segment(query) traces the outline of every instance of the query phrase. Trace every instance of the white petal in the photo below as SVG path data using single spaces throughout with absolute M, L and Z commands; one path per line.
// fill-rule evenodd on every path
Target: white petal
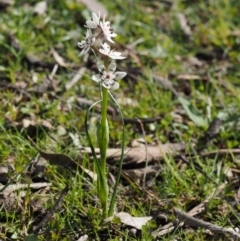
M 109 42 L 115 43 L 114 42 L 111 38 L 111 36 L 106 36 L 105 34 L 105 36 Z
M 91 29 L 87 29 L 86 39 L 87 38 L 91 38 L 92 36 L 92 34 Z
M 120 79 L 124 78 L 127 74 L 126 72 L 115 72 L 116 78 L 116 79 Z
M 94 45 L 96 39 L 94 38 L 90 39 L 92 40 L 91 46 Z
M 110 46 L 105 42 L 102 46 L 105 51 L 108 52 L 110 51 Z
M 100 75 L 98 74 L 92 76 L 92 80 L 98 83 L 101 81 Z
M 110 55 L 109 57 L 113 59 L 117 59 L 122 60 L 120 59 L 125 59 L 127 57 L 120 56 Z
M 115 33 L 111 33 L 111 37 L 116 37 L 118 35 Z
M 104 55 L 106 55 L 106 53 L 104 49 L 99 49 L 99 52 L 103 54 Z
M 111 88 L 111 89 L 115 90 L 119 88 L 119 83 L 118 82 L 114 82 L 114 83 Z
M 88 45 L 87 47 L 85 46 L 78 56 L 81 56 L 85 54 L 89 51 L 90 47 Z
M 91 20 L 87 20 L 86 22 L 86 26 L 90 28 L 97 28 L 97 23 Z
M 92 14 L 92 18 L 95 23 L 99 24 L 100 16 L 100 12 L 99 14 L 99 18 L 94 12 Z
M 102 49 L 99 49 L 100 53 L 105 54 L 103 55 L 108 55 L 109 56 L 110 51 L 111 53 L 110 49 L 110 46 L 105 42 L 106 43 L 102 44 Z
M 112 50 L 110 54 L 112 55 L 119 56 L 121 55 L 121 52 L 118 52 L 114 50 Z
M 97 62 L 97 67 L 100 72 L 104 69 L 105 69 L 105 67 L 101 62 Z
M 105 25 L 105 15 L 103 15 L 103 22 Z
M 109 64 L 109 70 L 114 72 L 116 69 L 116 63 L 117 62 L 113 61 Z
M 110 58 L 115 59 L 124 59 L 127 57 L 121 56 L 121 53 L 119 52 L 111 52 L 109 55 Z

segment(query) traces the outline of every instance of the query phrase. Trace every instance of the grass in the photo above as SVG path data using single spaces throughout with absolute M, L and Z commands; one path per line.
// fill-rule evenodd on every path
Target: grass
M 30 170 L 31 163 L 39 158 L 38 149 L 28 140 L 29 135 L 43 152 L 65 154 L 78 161 L 79 145 L 87 148 L 88 144 L 84 130 L 84 117 L 88 106 L 79 104 L 77 98 L 81 97 L 93 101 L 99 100 L 98 86 L 84 76 L 70 89 L 66 91 L 65 86 L 72 78 L 79 67 L 87 66 L 86 75 L 90 76 L 96 71 L 95 60 L 91 58 L 85 62 L 78 55 L 77 42 L 82 39 L 84 33 L 83 24 L 92 11 L 76 1 L 49 1 L 47 14 L 39 16 L 33 14 L 32 8 L 38 1 L 27 1 L 19 0 L 13 5 L 1 10 L 0 21 L 0 149 L 1 165 L 8 168 L 7 177 L 0 181 L 3 185 L 19 183 L 45 182 L 52 183 L 49 188 L 34 190 L 30 188 L 14 192 L 15 200 L 9 207 L 5 204 L 6 197 L 0 197 L 0 240 L 76 240 L 87 233 L 89 240 L 191 240 L 230 240 L 226 235 L 211 235 L 202 228 L 194 229 L 189 226 L 178 227 L 173 231 L 154 239 L 151 235 L 152 231 L 176 219 L 172 208 L 179 208 L 186 211 L 203 202 L 217 187 L 226 182 L 225 186 L 218 196 L 209 200 L 205 211 L 198 218 L 225 227 L 237 227 L 239 222 L 239 205 L 235 198 L 238 192 L 239 168 L 238 156 L 234 154 L 225 156 L 217 155 L 204 158 L 199 155 L 197 142 L 205 135 L 209 125 L 216 116 L 222 119 L 221 131 L 202 151 L 239 148 L 239 68 L 239 30 L 240 18 L 237 10 L 240 6 L 238 2 L 233 0 L 217 1 L 175 1 L 172 5 L 167 1 L 124 1 L 100 1 L 108 10 L 110 19 L 118 35 L 115 39 L 117 49 L 125 50 L 127 45 L 140 41 L 120 65 L 129 75 L 120 83 L 121 88 L 113 93 L 119 102 L 125 118 L 145 118 L 162 117 L 159 121 L 144 125 L 147 143 L 187 143 L 186 154 L 190 163 L 183 163 L 180 159 L 170 155 L 156 162 L 160 167 L 160 172 L 150 189 L 164 203 L 163 207 L 125 180 L 120 184 L 117 210 L 128 212 L 134 216 L 154 216 L 154 219 L 135 234 L 133 230 L 118 223 L 103 223 L 95 188 L 90 179 L 79 169 L 73 173 L 60 166 L 46 164 L 45 171 L 34 179 Z M 121 123 L 114 118 L 110 118 L 110 147 L 120 147 L 121 137 Z M 139 124 L 126 123 L 126 142 L 129 147 L 134 140 L 142 138 L 143 134 Z M 48 79 L 52 71 L 55 61 L 51 53 L 51 48 L 55 49 L 66 62 L 71 64 L 71 68 L 59 67 L 50 85 Z M 35 234 L 32 230 L 50 210 L 54 210 L 61 192 L 67 184 L 69 190 L 52 216 Z M 167 87 L 154 78 L 155 75 L 169 79 L 175 91 L 190 103 L 190 107 L 183 106 L 176 95 Z M 188 37 L 179 20 L 178 14 L 184 14 L 192 33 Z M 95 121 L 100 115 L 96 109 L 91 115 L 89 122 L 92 136 L 94 136 Z M 92 171 L 92 162 L 86 154 L 81 164 Z M 27 54 L 44 62 L 45 66 L 38 63 L 32 64 L 26 59 Z M 20 49 L 15 49 L 11 36 L 18 40 Z M 130 168 L 139 169 L 136 164 Z M 27 119 L 32 123 L 27 126 Z M 233 172 L 226 172 L 228 167 Z M 200 76 L 195 80 L 193 75 Z

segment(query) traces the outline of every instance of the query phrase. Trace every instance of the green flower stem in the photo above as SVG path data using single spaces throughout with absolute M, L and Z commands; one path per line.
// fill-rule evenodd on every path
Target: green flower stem
M 108 94 L 108 89 L 107 89 L 103 87 L 102 90 L 102 100 L 101 119 L 101 138 L 101 143 L 99 143 L 100 145 L 101 158 L 101 162 L 102 172 L 104 176 L 107 174 L 106 171 L 106 154 L 108 146 L 109 136 L 108 126 L 107 115 Z
M 122 130 L 122 140 L 121 155 L 119 163 L 118 171 L 115 184 L 114 187 L 112 195 L 110 202 L 108 213 L 108 217 L 113 216 L 114 211 L 116 203 L 117 190 L 120 180 L 120 179 L 122 172 L 122 166 L 124 157 L 125 139 L 125 128 L 123 116 L 121 109 L 114 97 L 113 97 L 111 93 L 110 92 L 110 96 L 113 101 L 113 105 L 115 105 L 118 109 L 121 117 L 123 129 Z
M 100 129 L 98 134 L 99 140 L 99 145 L 101 157 L 100 164 L 102 180 L 99 179 L 99 181 L 98 185 L 99 185 L 98 190 L 103 210 L 103 215 L 106 219 L 107 215 L 107 203 L 109 191 L 107 180 L 106 156 L 108 146 L 109 138 L 109 131 L 107 117 L 107 113 L 108 95 L 108 91 L 107 89 L 103 87 L 102 90 L 102 101 L 101 118 L 99 127 Z
M 109 190 L 107 178 L 106 161 L 106 154 L 108 146 L 109 138 L 109 132 L 107 118 L 107 112 L 108 94 L 108 90 L 104 88 L 102 88 L 102 115 L 100 121 L 98 125 L 98 129 L 97 133 L 98 139 L 98 143 L 100 150 L 100 154 L 101 156 L 98 171 L 97 190 L 98 194 L 101 204 L 103 212 L 103 218 L 107 218 L 108 211 L 107 213 L 108 200 Z
M 88 129 L 88 124 L 87 122 L 89 114 L 93 107 L 102 102 L 102 100 L 96 102 L 87 110 L 85 118 L 85 125 L 87 137 L 89 142 L 92 153 L 93 154 L 94 162 L 98 177 L 97 180 L 97 193 L 100 200 L 103 212 L 103 217 L 106 218 L 107 216 L 107 204 L 109 189 L 108 190 L 108 185 L 106 177 L 106 175 L 103 175 L 101 165 L 101 161 L 98 160 L 96 153 L 89 134 Z M 101 134 L 101 126 L 99 121 L 98 126 L 98 133 L 97 131 L 98 137 L 98 142 L 101 143 L 102 143 Z M 101 146 L 99 143 L 99 147 Z
M 100 159 L 100 167 L 98 171 L 98 181 L 97 185 L 98 195 L 100 199 L 102 208 L 103 210 L 103 216 L 106 218 L 108 214 L 107 209 L 108 203 L 108 199 L 109 191 L 107 173 L 106 156 L 109 140 L 109 130 L 107 118 L 107 114 L 108 96 L 109 95 L 108 91 L 109 90 L 104 87 L 102 87 L 102 92 L 101 113 L 101 118 L 98 125 L 97 135 L 98 137 L 98 146 L 99 144 L 101 158 Z M 108 60 L 106 57 L 105 62 L 105 68 L 107 71 L 108 67 Z

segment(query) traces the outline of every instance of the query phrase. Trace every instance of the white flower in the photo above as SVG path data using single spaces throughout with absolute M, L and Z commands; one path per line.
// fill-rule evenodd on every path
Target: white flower
M 103 17 L 103 21 L 100 21 L 100 12 L 98 16 L 93 12 L 92 15 L 92 19 L 86 21 L 86 27 L 91 28 L 95 28 L 100 27 L 101 30 L 103 34 L 107 40 L 113 43 L 113 40 L 110 38 L 117 36 L 117 34 L 113 32 L 113 29 L 112 29 L 109 21 L 106 21 L 105 23 L 105 14 Z
M 100 12 L 98 17 L 95 13 L 92 13 L 92 20 L 87 20 L 86 23 L 86 27 L 91 28 L 97 28 L 99 26 L 100 18 Z
M 92 76 L 92 80 L 98 83 L 101 83 L 103 87 L 108 88 L 106 89 L 111 89 L 115 90 L 119 88 L 119 83 L 116 82 L 116 79 L 121 79 L 125 77 L 127 73 L 125 72 L 115 72 L 116 68 L 116 63 L 113 61 L 112 61 L 109 66 L 109 70 L 107 72 L 105 66 L 99 62 L 98 61 L 97 66 L 98 68 L 100 73 Z
M 96 39 L 92 37 L 92 34 L 91 29 L 87 29 L 87 32 L 85 40 L 84 40 L 80 42 L 78 42 L 78 47 L 82 48 L 83 49 L 78 56 L 84 55 L 85 54 L 89 51 L 90 47 L 94 44 L 95 40 Z
M 109 45 L 105 42 L 106 43 L 102 44 L 102 49 L 99 49 L 100 53 L 101 53 L 108 56 L 113 59 L 123 59 L 127 57 L 121 56 L 121 52 L 117 52 L 113 50 L 111 50 Z
M 117 34 L 113 32 L 113 29 L 112 29 L 109 21 L 105 22 L 105 14 L 103 17 L 103 21 L 104 22 L 100 21 L 100 27 L 103 33 L 107 40 L 113 43 L 114 43 L 112 39 L 110 38 L 117 36 Z

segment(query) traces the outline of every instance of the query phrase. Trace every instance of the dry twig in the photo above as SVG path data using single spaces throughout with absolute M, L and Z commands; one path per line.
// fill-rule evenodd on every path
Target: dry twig
M 199 227 L 207 229 L 215 233 L 228 234 L 235 240 L 240 240 L 240 234 L 233 230 L 235 229 L 231 228 L 226 228 L 213 224 L 209 222 L 204 221 L 193 217 L 187 213 L 179 209 L 174 208 L 176 209 L 174 209 L 176 215 L 179 220 L 190 226 L 199 228 Z
M 203 203 L 201 203 L 189 211 L 187 214 L 192 217 L 193 216 L 202 212 L 205 210 L 206 203 L 208 203 L 211 198 L 218 196 L 225 187 L 226 185 L 224 182 L 223 184 L 213 191 L 209 197 L 207 197 Z M 166 234 L 171 232 L 176 229 L 176 228 L 184 225 L 184 222 L 179 223 L 177 220 L 169 223 L 157 229 L 158 230 L 153 231 L 151 235 L 155 238 Z

